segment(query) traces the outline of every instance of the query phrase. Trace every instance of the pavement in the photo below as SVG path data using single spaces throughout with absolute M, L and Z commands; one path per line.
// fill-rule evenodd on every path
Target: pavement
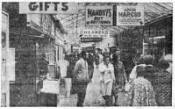
M 77 94 L 72 94 L 74 95 L 70 95 L 70 97 L 63 97 L 65 96 L 59 97 L 59 99 L 57 105 L 57 107 L 76 107 L 77 101 Z M 119 93 L 118 98 L 118 105 L 121 106 L 129 106 L 129 103 L 128 105 L 129 101 L 127 99 L 127 94 L 125 93 Z
M 57 105 L 59 107 L 76 107 L 77 101 L 77 94 L 72 94 L 74 95 L 70 95 L 70 97 L 63 97 L 65 96 L 59 97 L 59 99 Z

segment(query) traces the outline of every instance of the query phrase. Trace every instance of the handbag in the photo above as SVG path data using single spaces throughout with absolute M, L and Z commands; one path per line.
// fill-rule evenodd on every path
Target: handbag
M 117 100 L 119 105 L 120 106 L 130 106 L 131 103 L 130 98 L 128 93 L 124 91 L 121 92 L 120 93 L 119 91 Z

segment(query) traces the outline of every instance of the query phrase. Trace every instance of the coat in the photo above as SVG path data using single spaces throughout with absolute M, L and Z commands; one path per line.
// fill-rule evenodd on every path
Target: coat
M 155 93 L 153 89 L 153 87 L 150 81 L 149 81 L 143 77 L 140 77 L 136 78 L 133 82 L 131 86 L 131 88 L 129 92 L 131 106 L 155 106 L 157 105 L 155 97 Z
M 84 59 L 80 58 L 76 63 L 75 68 L 74 66 L 74 70 L 73 73 L 74 71 L 73 76 L 73 83 L 74 91 L 78 93 L 81 92 L 85 92 L 86 90 L 87 85 L 89 81 L 88 66 L 87 60 L 86 62 Z

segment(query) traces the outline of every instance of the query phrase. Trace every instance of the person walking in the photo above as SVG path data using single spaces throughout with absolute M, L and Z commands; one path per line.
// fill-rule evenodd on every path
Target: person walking
M 110 58 L 107 54 L 105 57 L 104 55 L 104 62 L 100 64 L 99 68 L 101 75 L 102 75 L 100 79 L 101 83 L 101 86 L 103 90 L 102 91 L 103 98 L 104 98 L 106 102 L 106 106 L 112 106 L 112 90 L 113 82 L 115 81 L 114 68 L 112 64 L 110 62 Z
M 116 50 L 116 52 L 113 56 L 113 64 L 114 68 L 115 80 L 114 87 L 115 89 L 114 90 L 115 104 L 115 105 L 119 105 L 117 103 L 118 92 L 124 90 L 125 85 L 127 82 L 127 78 L 124 66 L 122 62 L 121 60 L 120 62 L 120 51 L 118 50 Z
M 75 89 L 76 94 L 77 92 L 78 97 L 77 106 L 83 106 L 83 104 L 86 92 L 87 85 L 90 79 L 89 78 L 88 69 L 87 56 L 85 51 L 82 51 L 81 53 L 81 57 L 76 63 L 75 67 L 74 67 L 73 82 Z
M 137 63 L 139 64 L 135 66 L 132 70 L 130 74 L 129 80 L 130 82 L 134 80 L 137 76 L 137 74 L 136 70 L 138 66 L 145 66 L 145 70 L 147 70 L 144 72 L 147 72 L 145 76 L 146 76 L 149 81 L 153 84 L 154 80 L 154 75 L 155 77 L 154 73 L 156 72 L 155 66 L 153 65 L 154 61 L 154 57 L 151 55 L 144 55 L 142 56 L 141 56 L 139 60 L 141 62 Z
M 172 106 L 172 77 L 171 73 L 166 70 L 169 66 L 169 65 L 168 61 L 164 60 L 165 59 L 161 59 L 160 61 L 159 59 L 158 67 L 159 71 L 155 73 L 155 80 L 154 87 L 156 94 L 156 100 L 158 105 L 161 106 Z
M 88 85 L 87 87 L 86 94 L 84 102 L 84 106 L 100 106 L 104 105 L 104 98 L 103 100 L 102 95 L 101 91 L 102 91 L 100 80 L 99 77 L 100 79 L 102 75 L 100 74 L 99 69 L 100 60 L 99 57 L 100 59 L 99 55 L 95 55 L 94 58 L 95 62 L 93 63 L 94 67 L 93 74 L 91 81 Z
M 99 55 L 99 58 L 101 64 L 103 61 L 103 56 L 100 48 L 96 48 L 94 53 L 95 55 Z
M 67 55 L 63 54 L 63 58 L 62 59 L 57 62 L 59 63 L 57 63 L 60 74 L 60 82 L 63 81 L 65 81 L 62 83 L 66 83 L 63 85 L 65 85 L 66 93 L 66 97 L 70 97 L 71 85 L 71 78 L 69 78 L 67 74 L 68 74 L 69 61 L 67 59 L 66 61 L 66 56 Z
M 151 83 L 145 76 L 145 74 L 148 72 L 145 72 L 145 66 L 138 66 L 136 72 L 137 70 L 137 76 L 135 80 L 131 83 L 131 86 L 129 91 L 130 103 L 131 106 L 157 106 L 156 100 L 155 97 L 155 93 L 153 89 L 153 87 Z

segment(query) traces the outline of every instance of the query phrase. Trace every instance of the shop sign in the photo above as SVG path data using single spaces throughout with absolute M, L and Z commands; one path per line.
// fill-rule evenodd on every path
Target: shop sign
M 90 42 L 88 43 L 81 43 L 80 47 L 83 48 L 88 47 L 94 45 L 94 42 Z
M 2 44 L 2 48 L 6 48 L 7 47 L 8 49 L 9 45 L 9 33 L 8 35 L 9 29 L 9 17 L 7 13 L 3 11 L 2 12 L 2 18 L 1 22 L 3 26 L 2 25 L 1 37 L 2 35 L 1 40 Z
M 41 23 L 42 25 L 43 32 L 50 35 L 52 30 L 51 31 L 52 27 L 52 23 L 53 24 L 51 19 L 49 15 L 43 15 L 42 18 L 41 22 L 43 23 Z
M 43 15 L 39 14 L 27 14 L 27 25 L 31 27 L 32 28 L 44 33 L 45 34 L 54 36 L 55 34 L 55 27 L 53 22 L 49 15 L 41 14 Z
M 87 6 L 86 9 L 86 24 L 89 25 L 112 25 L 113 23 L 113 7 L 111 6 Z
M 144 25 L 144 7 L 142 6 L 117 6 L 117 25 L 124 25 L 135 26 L 139 26 Z
M 92 46 L 88 46 L 90 47 L 83 47 L 82 49 L 86 51 L 94 51 L 94 47 Z
M 26 15 L 27 17 L 27 26 L 28 26 L 40 32 L 42 32 L 41 19 L 41 15 L 39 14 L 28 14 Z
M 102 41 L 102 38 L 81 38 L 81 42 L 97 42 Z
M 35 14 L 33 13 L 42 14 L 40 13 L 45 14 L 56 14 L 60 13 L 65 14 L 69 14 L 76 13 L 77 11 L 76 5 L 77 5 L 76 3 L 60 2 L 19 2 L 19 13 L 22 14 Z
M 81 36 L 82 34 L 81 38 L 81 42 L 97 42 L 102 41 L 102 38 L 107 37 L 109 34 L 109 32 L 105 30 L 89 30 L 91 29 L 87 30 L 89 29 L 80 31 Z

